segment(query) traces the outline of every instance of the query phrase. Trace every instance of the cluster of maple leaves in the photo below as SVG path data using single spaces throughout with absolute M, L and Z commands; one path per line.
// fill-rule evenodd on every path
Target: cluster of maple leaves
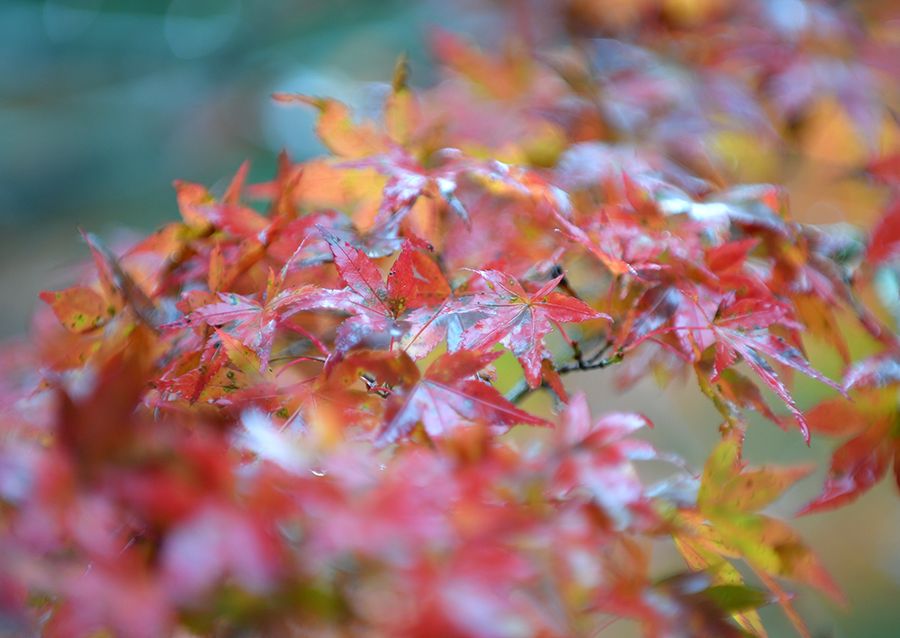
M 317 130 L 330 156 L 297 163 L 282 155 L 273 181 L 248 185 L 245 164 L 221 194 L 184 181 L 175 184 L 181 219 L 117 254 L 87 234 L 95 272 L 84 284 L 40 295 L 49 310 L 38 314 L 30 343 L 4 349 L 0 397 L 4 407 L 0 455 L 0 634 L 68 637 L 198 635 L 545 637 L 594 635 L 618 617 L 637 621 L 648 636 L 765 636 L 757 608 L 778 602 L 803 636 L 807 631 L 781 581 L 811 585 L 837 601 L 842 595 L 815 555 L 788 525 L 761 512 L 810 468 L 749 467 L 740 459 L 747 412 L 758 412 L 781 427 L 848 438 L 836 451 L 824 490 L 804 513 L 850 502 L 893 468 L 900 482 L 897 393 L 900 382 L 900 345 L 879 309 L 859 298 L 900 255 L 897 155 L 874 157 L 868 168 L 894 201 L 868 238 L 794 222 L 782 189 L 765 185 L 728 186 L 724 164 L 701 144 L 704 132 L 737 125 L 778 135 L 802 121 L 807 104 L 831 90 L 866 134 L 875 134 L 886 99 L 873 62 L 884 60 L 862 22 L 829 4 L 796 0 L 804 19 L 786 24 L 768 2 L 669 3 L 629 2 L 633 12 L 604 13 L 605 2 L 545 3 L 556 18 L 568 19 L 576 46 L 537 57 L 527 45 L 493 56 L 443 32 L 434 45 L 448 77 L 428 92 L 411 91 L 402 61 L 378 118 L 358 118 L 339 101 L 279 93 L 274 99 L 319 110 Z M 609 380 L 625 387 L 650 373 L 693 378 L 722 415 L 721 438 L 701 474 L 633 434 L 652 423 L 637 413 L 590 414 L 585 396 L 566 393 L 563 374 L 600 368 Z M 803 333 L 832 346 L 848 367 L 842 383 L 824 377 L 807 362 Z M 789 392 L 792 371 L 834 387 L 834 398 L 805 413 Z M 669 539 L 685 559 L 682 574 L 659 574 L 650 569 L 650 541 Z M 866 332 L 877 354 L 854 363 L 841 328 L 851 321 Z M 554 397 L 555 413 L 526 411 L 520 401 L 535 391 Z M 868 47 L 846 66 L 819 44 Z M 772 407 L 766 388 L 787 408 Z

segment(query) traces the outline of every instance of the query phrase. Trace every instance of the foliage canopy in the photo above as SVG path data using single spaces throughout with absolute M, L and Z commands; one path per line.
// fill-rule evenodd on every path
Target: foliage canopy
M 823 1 L 573 1 L 517 11 L 531 26 L 500 52 L 488 53 L 447 32 L 434 36 L 444 80 L 426 91 L 413 91 L 402 59 L 380 113 L 361 114 L 332 99 L 279 93 L 274 100 L 319 111 L 317 131 L 331 155 L 298 163 L 282 154 L 273 180 L 249 184 L 245 164 L 221 193 L 187 182 L 175 183 L 181 220 L 115 253 L 87 234 L 94 272 L 73 288 L 45 292 L 29 343 L 4 350 L 0 452 L 0 631 L 60 637 L 198 635 L 545 637 L 595 635 L 613 618 L 635 619 L 648 636 L 765 636 L 757 608 L 780 604 L 801 635 L 809 635 L 783 584 L 805 584 L 840 602 L 842 592 L 794 529 L 764 511 L 811 468 L 748 465 L 740 458 L 747 414 L 757 412 L 779 427 L 839 439 L 823 491 L 802 513 L 844 506 L 892 470 L 900 482 L 897 393 L 900 382 L 900 345 L 874 283 L 896 275 L 900 248 L 899 155 L 874 151 L 898 136 L 888 109 L 898 53 L 867 13 Z M 871 153 L 861 171 L 885 187 L 886 212 L 869 233 L 797 223 L 779 186 L 738 183 L 712 140 L 747 135 L 781 159 L 803 153 L 802 132 L 822 102 L 837 105 Z M 639 437 L 650 421 L 636 412 L 591 413 L 584 393 L 568 394 L 562 376 L 596 368 L 596 379 L 626 387 L 645 377 L 695 380 L 721 416 L 721 438 L 701 472 Z M 833 388 L 825 403 L 806 411 L 791 395 L 794 372 Z M 685 560 L 682 574 L 658 574 L 650 567 L 650 541 L 671 543 Z M 833 349 L 847 370 L 842 380 L 827 378 L 807 360 L 809 343 Z M 536 27 L 565 24 L 566 44 L 548 47 Z M 525 409 L 522 400 L 538 391 L 553 398 L 554 410 Z M 866 333 L 867 357 L 848 344 L 848 332 Z

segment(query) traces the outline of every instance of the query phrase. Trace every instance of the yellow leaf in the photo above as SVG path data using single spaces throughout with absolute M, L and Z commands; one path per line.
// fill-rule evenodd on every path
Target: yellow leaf
M 316 132 L 323 143 L 337 157 L 345 159 L 358 159 L 382 153 L 388 150 L 386 139 L 369 123 L 358 124 L 354 122 L 349 108 L 341 102 L 336 100 L 289 93 L 277 93 L 272 96 L 278 102 L 288 104 L 304 104 L 315 107 L 319 112 L 319 118 L 316 125 Z

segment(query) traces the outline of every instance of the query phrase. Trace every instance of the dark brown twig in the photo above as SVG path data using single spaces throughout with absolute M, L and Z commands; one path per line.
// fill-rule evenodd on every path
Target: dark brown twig
M 607 343 L 601 351 L 589 359 L 584 359 L 579 356 L 575 360 L 556 367 L 556 372 L 561 375 L 576 371 L 580 371 L 605 368 L 620 362 L 625 355 L 621 350 L 609 357 L 602 356 L 611 345 Z M 536 388 L 532 388 L 528 385 L 526 380 L 522 379 L 505 395 L 506 399 L 513 403 L 517 403 L 532 392 L 541 389 L 550 389 L 549 385 L 545 382 Z

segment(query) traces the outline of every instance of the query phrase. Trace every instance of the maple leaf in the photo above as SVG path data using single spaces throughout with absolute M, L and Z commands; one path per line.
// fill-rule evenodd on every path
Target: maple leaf
M 730 588 L 737 588 L 738 593 L 746 588 L 742 574 L 724 557 L 718 553 L 716 547 L 706 543 L 702 540 L 686 536 L 676 536 L 674 540 L 676 546 L 694 573 L 707 573 L 711 578 L 715 588 L 724 588 L 724 591 L 734 591 Z M 724 610 L 731 612 L 733 618 L 744 630 L 755 636 L 765 636 L 766 633 L 759 615 L 755 609 L 745 609 L 738 605 L 734 607 L 725 607 Z
M 227 231 L 238 237 L 246 239 L 258 240 L 266 231 L 272 221 L 248 207 L 239 204 L 239 197 L 250 164 L 244 163 L 237 172 L 221 201 L 218 200 L 201 185 L 179 181 L 175 182 L 176 193 L 183 218 L 190 225 L 212 227 Z
M 469 213 L 456 195 L 459 180 L 472 167 L 457 161 L 453 161 L 453 157 L 443 165 L 430 168 L 422 168 L 413 159 L 398 152 L 388 155 L 384 155 L 347 165 L 357 168 L 373 168 L 388 178 L 383 191 L 380 210 L 383 215 L 395 215 L 401 218 L 406 215 L 420 198 L 427 197 L 433 200 L 445 202 L 447 208 L 466 224 L 470 223 Z
M 106 350 L 100 350 L 96 362 L 96 376 L 82 392 L 83 396 L 72 396 L 71 392 L 63 388 L 58 389 L 60 407 L 56 418 L 56 434 L 60 443 L 68 450 L 83 475 L 88 476 L 100 471 L 104 464 L 126 454 L 138 436 L 134 428 L 123 428 L 122 424 L 132 416 L 148 389 L 148 380 L 153 370 L 154 358 L 159 354 L 156 336 L 147 326 L 140 325 L 126 334 L 121 344 L 109 343 Z
M 115 313 L 115 307 L 110 308 L 99 293 L 92 288 L 84 286 L 77 286 L 60 291 L 42 291 L 39 298 L 50 306 L 62 325 L 67 329 L 75 333 L 86 332 L 105 325 L 111 315 Z
M 867 390 L 885 388 L 900 384 L 900 353 L 887 353 L 861 361 L 854 365 L 846 375 L 844 379 L 843 386 L 847 391 L 855 389 Z
M 554 210 L 555 216 L 561 225 L 564 235 L 571 240 L 580 244 L 601 261 L 613 275 L 636 274 L 637 269 L 620 257 L 613 254 L 603 246 L 596 241 L 584 230 Z
M 261 369 L 267 369 L 276 331 L 285 321 L 298 312 L 322 304 L 323 291 L 311 286 L 302 286 L 298 288 L 286 288 L 284 282 L 286 267 L 278 276 L 270 272 L 269 283 L 261 301 L 234 293 L 218 293 L 219 302 L 202 305 L 192 310 L 181 320 L 168 324 L 163 328 L 176 329 L 188 326 L 206 325 L 214 327 L 228 326 L 230 332 L 259 356 Z
M 559 323 L 582 322 L 594 319 L 613 320 L 608 315 L 595 310 L 579 299 L 554 291 L 564 275 L 553 278 L 532 293 L 527 292 L 514 277 L 496 270 L 475 270 L 488 286 L 487 291 L 464 297 L 454 306 L 454 312 L 461 314 L 475 312 L 486 316 L 477 320 L 462 333 L 460 347 L 464 349 L 484 349 L 500 343 L 512 351 L 522 365 L 528 385 L 533 388 L 541 384 L 541 366 L 543 358 L 549 358 L 550 354 L 543 342 L 544 337 Z
M 247 517 L 238 507 L 210 504 L 199 509 L 171 530 L 160 559 L 161 567 L 160 574 L 172 594 L 187 600 L 200 598 L 226 577 L 240 583 L 248 591 L 265 591 L 274 585 L 279 569 L 279 558 L 263 521 Z
M 799 349 L 769 331 L 768 326 L 779 324 L 793 328 L 800 328 L 790 317 L 789 307 L 769 300 L 750 297 L 738 300 L 731 294 L 724 299 L 709 326 L 716 338 L 712 381 L 716 380 L 725 369 L 731 367 L 740 356 L 758 377 L 783 400 L 796 419 L 805 441 L 809 444 L 809 428 L 804 415 L 795 402 L 787 387 L 765 357 L 769 357 L 781 364 L 793 369 L 843 392 L 841 386 L 823 375 L 811 367 Z
M 277 326 L 287 317 L 280 311 L 309 295 L 309 288 L 293 291 L 287 291 L 279 297 L 267 303 L 261 303 L 247 297 L 233 293 L 219 293 L 220 302 L 206 305 L 194 310 L 181 322 L 170 324 L 170 327 L 192 326 L 203 324 L 216 327 L 223 326 L 230 326 L 230 330 L 246 345 L 259 354 L 261 365 L 267 366 Z
M 781 468 L 764 467 L 748 469 L 740 457 L 741 443 L 731 436 L 719 443 L 710 455 L 705 466 L 697 498 L 697 512 L 684 511 L 679 515 L 688 532 L 679 538 L 686 551 L 692 551 L 695 560 L 709 562 L 709 554 L 725 557 L 740 556 L 760 575 L 770 588 L 802 635 L 808 635 L 805 626 L 778 585 L 769 575 L 791 579 L 811 585 L 841 603 L 844 596 L 815 555 L 802 541 L 797 533 L 781 521 L 755 512 L 772 502 L 794 483 L 809 473 L 809 467 Z
M 659 625 L 667 626 L 676 632 L 687 625 L 699 635 L 741 638 L 748 636 L 745 631 L 728 622 L 729 615 L 745 628 L 741 620 L 755 613 L 755 610 L 773 601 L 773 597 L 765 592 L 740 584 L 712 584 L 708 573 L 688 572 L 656 582 L 648 593 L 663 597 L 667 603 L 675 608 L 675 612 L 662 613 Z
M 443 355 L 431 364 L 422 377 L 407 387 L 393 391 L 385 415 L 385 424 L 375 439 L 380 446 L 408 436 L 419 422 L 430 437 L 441 437 L 466 424 L 479 423 L 501 432 L 516 424 L 549 425 L 545 420 L 523 411 L 508 401 L 493 387 L 475 375 L 496 359 L 501 353 L 483 353 L 462 351 Z
M 314 97 L 300 94 L 279 92 L 272 95 L 275 102 L 288 105 L 302 104 L 314 107 L 319 111 L 320 116 L 316 126 L 316 131 L 319 137 L 332 153 L 341 158 L 360 158 L 378 154 L 390 147 L 390 140 L 378 131 L 369 123 L 360 125 L 353 121 L 350 109 L 338 100 Z
M 868 173 L 887 184 L 900 184 L 900 151 L 874 158 L 867 163 L 865 169 Z
M 229 358 L 211 341 L 208 346 L 198 353 L 191 350 L 174 360 L 159 376 L 155 385 L 157 390 L 168 400 L 172 395 L 178 396 L 193 404 L 200 400 L 206 392 L 206 398 L 212 398 L 209 391 L 216 387 L 216 382 Z
M 394 314 L 399 315 L 406 311 L 439 304 L 450 295 L 451 289 L 439 267 L 431 257 L 407 240 L 391 269 L 387 278 L 387 286 L 388 300 Z
M 106 247 L 100 239 L 91 233 L 82 233 L 83 239 L 89 246 L 101 286 L 107 300 L 118 299 L 115 305 L 119 307 L 123 305 L 128 306 L 144 324 L 155 329 L 161 322 L 160 311 L 156 304 L 126 270 L 116 255 Z
M 268 231 L 266 249 L 267 256 L 282 264 L 292 262 L 293 268 L 300 269 L 334 260 L 327 241 L 323 238 L 321 232 L 323 228 L 333 236 L 350 244 L 366 253 L 369 257 L 377 258 L 388 256 L 401 249 L 404 240 L 399 234 L 399 220 L 388 219 L 383 223 L 377 223 L 363 231 L 357 228 L 347 216 L 335 211 L 322 211 L 308 214 L 278 226 L 273 222 Z
M 382 134 L 368 123 L 360 125 L 353 123 L 346 106 L 336 101 L 295 94 L 278 93 L 274 96 L 277 102 L 308 104 L 320 109 L 320 117 L 317 128 L 321 138 L 337 157 L 346 160 L 338 165 L 342 168 L 373 169 L 387 178 L 380 203 L 380 223 L 384 224 L 393 217 L 398 221 L 405 217 L 421 197 L 443 202 L 444 206 L 466 224 L 470 224 L 470 216 L 457 195 L 462 178 L 467 176 L 483 183 L 490 189 L 508 194 L 521 195 L 549 203 L 555 208 L 568 209 L 568 200 L 564 192 L 552 186 L 530 171 L 496 161 L 486 161 L 469 157 L 456 148 L 441 148 L 439 142 L 439 128 L 416 131 L 419 123 L 418 110 L 414 98 L 406 84 L 405 63 L 401 60 L 398 64 L 392 91 L 386 102 L 384 115 L 386 134 Z
M 332 253 L 335 266 L 345 285 L 357 295 L 361 303 L 389 315 L 390 310 L 387 304 L 388 291 L 381 274 L 376 263 L 361 251 L 348 243 L 340 240 L 323 229 L 319 229 L 322 235 L 328 243 Z
M 833 453 L 822 493 L 799 511 L 803 515 L 833 509 L 856 500 L 882 479 L 892 465 L 896 485 L 900 490 L 900 436 L 896 424 L 898 413 L 894 391 L 900 384 L 900 364 L 896 355 L 889 353 L 858 362 L 845 376 L 844 387 L 860 394 L 856 403 L 840 398 L 825 401 L 808 413 L 808 418 L 814 431 L 833 436 L 850 436 Z
M 872 231 L 866 257 L 869 264 L 876 266 L 886 261 L 897 259 L 900 255 L 900 197 L 896 197 Z
M 416 99 L 406 82 L 409 68 L 402 57 L 396 67 L 392 90 L 385 103 L 384 114 L 385 134 L 378 131 L 371 123 L 357 124 L 353 122 L 348 108 L 338 101 L 311 97 L 297 94 L 278 93 L 273 96 L 277 102 L 289 104 L 296 103 L 315 106 L 321 114 L 316 128 L 321 139 L 336 156 L 347 161 L 338 165 L 342 168 L 373 169 L 388 178 L 383 189 L 380 207 L 382 225 L 388 223 L 393 215 L 399 221 L 410 211 L 417 200 L 424 196 L 445 201 L 449 209 L 467 223 L 468 214 L 455 194 L 460 175 L 472 167 L 469 163 L 457 161 L 458 152 L 451 152 L 445 155 L 435 154 L 426 169 L 416 157 L 430 152 L 427 148 L 434 145 L 434 131 L 417 131 L 421 120 Z M 440 167 L 436 159 L 450 160 Z
M 830 510 L 855 500 L 882 479 L 890 466 L 894 465 L 898 489 L 900 489 L 900 470 L 897 465 L 897 459 L 900 459 L 900 438 L 891 435 L 891 422 L 889 417 L 883 417 L 867 427 L 864 431 L 845 442 L 833 453 L 827 477 L 821 494 L 801 509 L 798 514 L 803 515 Z
M 438 28 L 433 32 L 431 42 L 436 56 L 448 67 L 482 89 L 498 99 L 511 101 L 526 90 L 530 83 L 532 59 L 522 55 L 522 51 L 507 51 L 507 55 L 502 58 L 487 55 L 472 44 L 453 34 Z
M 423 332 L 438 329 L 432 313 L 414 311 L 439 304 L 452 292 L 449 285 L 437 264 L 409 240 L 405 242 L 385 282 L 376 263 L 362 251 L 324 230 L 319 229 L 332 251 L 335 267 L 347 288 L 336 291 L 321 290 L 314 305 L 319 308 L 329 308 L 343 311 L 352 315 L 340 326 L 336 345 L 339 350 L 345 350 L 372 336 L 389 338 L 388 346 L 392 347 L 395 341 L 410 333 L 420 337 Z M 433 346 L 436 342 L 426 336 L 422 341 Z M 416 353 L 423 357 L 430 348 Z
M 759 387 L 749 378 L 733 369 L 728 369 L 721 372 L 715 381 L 715 387 L 729 404 L 737 409 L 746 408 L 755 410 L 771 422 L 783 429 L 787 429 L 787 422 L 791 418 L 775 414 L 765 400 Z M 810 425 L 810 430 L 814 432 L 814 428 Z
M 585 393 L 579 393 L 573 397 L 563 413 L 557 433 L 561 445 L 568 450 L 557 467 L 554 477 L 554 486 L 563 493 L 580 489 L 586 490 L 600 505 L 613 521 L 615 529 L 624 529 L 630 526 L 637 517 L 652 518 L 647 498 L 640 480 L 632 464 L 636 460 L 649 460 L 657 458 L 656 451 L 648 442 L 625 437 L 644 427 L 652 427 L 652 423 L 644 416 L 632 413 L 607 413 L 592 422 Z
M 809 474 L 813 468 L 809 466 L 801 466 L 786 468 L 777 467 L 745 468 L 740 458 L 740 445 L 736 440 L 730 439 L 719 444 L 710 456 L 705 468 L 697 498 L 698 509 L 707 513 L 714 513 L 719 510 L 728 511 L 753 512 L 761 509 L 772 503 L 796 482 Z

